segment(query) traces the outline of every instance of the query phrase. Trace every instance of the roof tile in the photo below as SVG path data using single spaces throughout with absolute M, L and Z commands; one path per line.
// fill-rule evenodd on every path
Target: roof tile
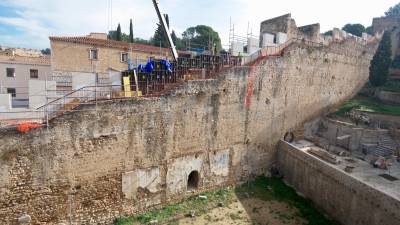
M 90 37 L 83 36 L 80 36 L 76 37 L 49 37 L 50 41 L 57 41 L 75 43 L 80 44 L 84 44 L 114 48 L 119 48 L 128 50 L 132 48 L 132 50 L 138 50 L 146 52 L 150 52 L 155 53 L 160 52 L 160 48 L 155 46 L 149 45 L 139 44 L 133 43 L 133 44 L 122 41 L 121 41 L 98 39 Z M 170 49 L 166 48 L 161 48 L 161 51 L 166 52 L 166 51 L 170 52 Z

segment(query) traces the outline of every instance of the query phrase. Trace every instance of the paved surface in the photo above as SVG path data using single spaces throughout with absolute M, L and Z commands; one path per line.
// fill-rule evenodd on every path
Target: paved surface
M 353 173 L 345 173 L 350 176 L 367 184 L 372 187 L 385 193 L 400 201 L 400 167 L 400 163 L 395 161 L 393 163 L 389 170 L 385 170 L 374 168 L 371 164 L 367 162 L 354 157 L 344 157 L 336 156 L 340 162 L 338 165 L 327 163 L 328 165 L 344 172 L 344 169 L 348 166 L 354 166 Z M 293 143 L 293 144 L 308 154 L 307 150 L 309 150 L 311 146 L 312 148 L 321 149 L 310 142 L 303 140 Z M 399 180 L 395 181 L 390 181 L 380 176 L 378 176 L 384 174 L 389 174 L 394 177 L 398 178 Z M 314 156 L 310 154 L 311 156 L 316 157 Z

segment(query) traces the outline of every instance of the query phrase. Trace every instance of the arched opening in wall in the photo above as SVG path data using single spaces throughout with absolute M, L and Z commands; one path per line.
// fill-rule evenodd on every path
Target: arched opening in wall
M 294 141 L 295 137 L 293 133 L 294 132 L 288 132 L 286 133 L 285 133 L 284 137 L 284 141 L 289 142 L 287 143 L 292 143 Z
M 199 184 L 200 176 L 198 171 L 193 171 L 189 174 L 187 182 L 187 190 L 194 190 L 198 188 Z

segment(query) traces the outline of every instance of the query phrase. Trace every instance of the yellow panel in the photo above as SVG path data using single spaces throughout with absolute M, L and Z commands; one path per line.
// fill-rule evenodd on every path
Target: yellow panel
M 125 93 L 124 97 L 132 97 L 132 94 L 130 86 L 130 78 L 128 77 L 123 77 L 124 93 Z

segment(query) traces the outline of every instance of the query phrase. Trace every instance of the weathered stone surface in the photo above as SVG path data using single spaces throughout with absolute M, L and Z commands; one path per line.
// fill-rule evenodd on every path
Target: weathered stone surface
M 294 44 L 286 49 L 283 57 L 266 58 L 252 68 L 237 67 L 220 74 L 217 80 L 190 81 L 171 95 L 157 98 L 124 100 L 97 104 L 97 111 L 93 105 L 82 106 L 83 111 L 68 114 L 53 120 L 49 129 L 37 130 L 25 135 L 14 133 L 0 133 L 0 224 L 14 224 L 21 213 L 25 212 L 32 216 L 32 223 L 55 224 L 71 220 L 75 224 L 107 224 L 117 217 L 127 215 L 144 209 L 149 206 L 182 198 L 187 194 L 188 175 L 195 170 L 199 173 L 199 191 L 245 181 L 251 177 L 265 173 L 276 158 L 276 145 L 286 132 L 323 113 L 357 93 L 367 80 L 369 63 L 372 56 L 370 49 L 349 40 L 323 47 L 314 48 L 300 44 Z
M 278 148 L 278 161 L 279 167 L 284 174 L 285 181 L 295 188 L 299 192 L 313 201 L 316 205 L 342 224 L 351 225 L 387 225 L 398 224 L 400 220 L 400 207 L 398 193 L 378 186 L 367 180 L 374 180 L 375 174 L 367 179 L 364 179 L 356 175 L 348 174 L 337 166 L 327 163 L 292 145 L 284 142 L 280 142 Z M 393 184 L 385 184 L 390 188 Z M 362 162 L 368 165 L 368 163 Z

